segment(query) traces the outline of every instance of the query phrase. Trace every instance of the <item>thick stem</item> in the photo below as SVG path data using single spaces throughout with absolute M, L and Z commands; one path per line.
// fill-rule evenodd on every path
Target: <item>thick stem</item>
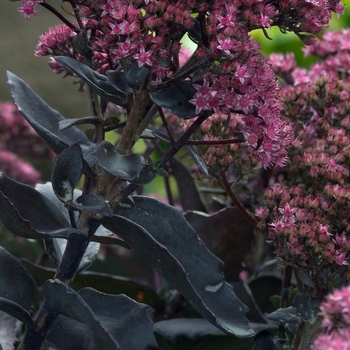
M 52 310 L 47 304 L 44 299 L 44 301 L 41 305 L 40 309 L 34 321 L 36 326 L 32 329 L 27 329 L 23 340 L 17 350 L 40 350 L 47 336 L 48 332 L 52 326 L 54 322 L 58 316 L 58 313 Z
M 128 117 L 126 125 L 123 130 L 116 147 L 116 151 L 121 154 L 129 154 L 133 146 L 137 139 L 139 131 L 139 125 L 144 117 L 147 105 L 150 103 L 149 93 L 147 89 L 141 88 L 134 96 L 133 106 Z

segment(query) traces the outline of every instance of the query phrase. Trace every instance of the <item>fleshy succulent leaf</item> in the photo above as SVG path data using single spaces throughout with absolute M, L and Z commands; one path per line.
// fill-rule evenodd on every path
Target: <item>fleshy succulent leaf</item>
M 104 141 L 99 144 L 96 148 L 94 152 L 95 157 L 97 164 L 103 168 L 107 172 L 115 176 L 128 181 L 135 179 L 140 176 L 140 173 L 143 168 L 145 164 L 144 159 L 141 155 L 136 154 L 132 154 L 124 155 L 118 153 L 110 142 Z
M 190 119 L 196 117 L 196 110 L 194 105 L 189 102 L 193 97 L 196 91 L 191 82 L 187 81 L 181 81 L 176 84 L 170 86 L 163 89 L 150 92 L 150 96 L 153 102 L 159 106 L 173 113 L 179 117 L 183 119 Z
M 72 127 L 64 131 L 60 130 L 59 122 L 65 119 L 60 113 L 53 109 L 44 101 L 22 80 L 11 72 L 7 72 L 8 78 L 8 83 L 12 96 L 17 107 L 27 121 L 35 130 L 38 134 L 50 147 L 56 154 L 60 153 L 67 147 L 75 143 L 79 143 L 82 149 L 84 154 L 89 150 L 92 145 L 92 143 L 82 131 L 75 127 Z M 90 162 L 86 159 L 88 163 Z
M 108 334 L 99 320 L 87 304 L 79 294 L 58 280 L 48 280 L 43 286 L 42 288 L 47 304 L 53 309 L 62 315 L 84 324 L 87 326 L 87 331 L 93 332 L 92 337 L 93 342 L 91 349 L 96 349 L 115 350 L 120 349 L 120 347 L 110 334 Z M 56 334 L 54 327 L 50 333 Z M 62 337 L 62 333 L 58 332 L 59 336 Z
M 54 59 L 66 67 L 83 80 L 94 90 L 100 95 L 110 101 L 120 106 L 125 106 L 125 95 L 121 93 L 113 87 L 109 80 L 107 76 L 101 74 L 96 72 L 92 69 L 86 65 L 72 58 L 64 56 L 55 56 Z
M 74 190 L 78 183 L 81 177 L 83 170 L 83 161 L 81 149 L 78 143 L 68 147 L 64 150 L 58 155 L 56 157 L 53 165 L 51 179 L 53 189 L 56 195 L 62 202 L 67 203 L 71 203 L 73 200 L 73 194 Z
M 140 196 L 134 196 L 135 206 L 131 208 L 116 207 L 115 216 L 102 218 L 102 224 L 110 230 L 117 229 L 119 236 L 123 239 L 182 294 L 188 299 L 205 318 L 225 332 L 241 337 L 248 337 L 253 335 L 254 331 L 250 328 L 245 315 L 247 308 L 235 295 L 231 286 L 224 281 L 224 277 L 222 273 L 223 263 L 210 252 L 199 238 L 194 230 L 188 223 L 180 210 L 154 199 Z
M 0 297 L 11 301 L 17 304 L 25 310 L 29 310 L 32 308 L 37 311 L 39 305 L 39 292 L 35 282 L 32 277 L 19 261 L 2 247 L 0 247 Z
M 16 235 L 28 238 L 44 238 L 53 237 L 68 238 L 70 233 L 78 230 L 71 228 L 70 224 L 63 214 L 48 198 L 29 186 L 15 181 L 0 173 L 0 205 L 2 209 L 0 212 L 0 219 L 7 228 Z
M 150 313 L 153 309 L 147 305 L 138 303 L 124 295 L 110 295 L 102 293 L 91 288 L 84 288 L 77 293 L 72 290 L 58 281 L 50 280 L 44 284 L 43 288 L 45 295 L 49 298 L 49 303 L 56 307 L 64 317 L 60 316 L 56 321 L 49 335 L 48 340 L 58 348 L 64 347 L 67 350 L 76 349 L 77 339 L 82 343 L 86 343 L 85 349 L 135 349 L 144 350 L 157 347 L 153 332 L 153 324 L 150 318 Z M 69 328 L 66 327 L 68 317 L 72 319 L 68 321 Z M 90 342 L 85 342 L 87 337 Z M 62 335 L 62 330 L 66 331 Z M 74 344 L 74 347 L 68 344 Z

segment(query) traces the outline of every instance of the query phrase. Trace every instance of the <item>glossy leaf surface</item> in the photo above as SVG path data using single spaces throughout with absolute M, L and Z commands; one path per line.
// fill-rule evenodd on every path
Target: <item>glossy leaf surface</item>
M 103 198 L 99 197 L 89 194 L 79 196 L 76 200 L 75 204 L 71 204 L 69 207 L 80 212 L 91 212 L 97 214 L 105 215 L 108 216 L 112 216 L 113 214 L 111 207 L 109 205 Z
M 0 246 L 0 297 L 14 302 L 22 307 L 26 310 L 33 308 L 37 310 L 39 306 L 39 292 L 35 282 L 31 276 L 18 260 L 3 248 Z
M 173 174 L 176 180 L 178 187 L 179 194 L 183 211 L 194 210 L 202 212 L 206 212 L 207 210 L 204 204 L 197 188 L 194 180 L 190 172 L 184 164 L 178 160 L 174 158 L 170 162 Z M 209 249 L 211 248 L 207 245 Z
M 17 319 L 23 323 L 27 324 L 31 329 L 34 325 L 34 321 L 31 316 L 30 313 L 18 304 L 8 299 L 0 297 L 0 310 Z
M 125 96 L 115 89 L 109 81 L 108 77 L 104 75 L 100 74 L 96 72 L 86 65 L 72 58 L 63 56 L 55 56 L 54 59 L 66 67 L 82 79 L 94 90 L 100 95 L 106 98 L 110 101 L 121 106 L 125 106 Z
M 125 180 L 130 181 L 139 177 L 140 173 L 143 168 L 145 164 L 144 159 L 141 155 L 135 154 L 123 155 L 116 152 L 112 144 L 106 141 L 99 144 L 96 148 L 94 153 L 96 161 L 105 171 L 115 176 Z
M 246 306 L 236 297 L 231 286 L 225 282 L 222 272 L 223 265 L 221 261 L 212 254 L 198 237 L 195 231 L 188 223 L 180 210 L 165 204 L 155 199 L 139 196 L 134 196 L 135 206 L 131 209 L 117 207 L 115 211 L 116 215 L 111 218 L 104 218 L 101 223 L 110 230 L 117 229 L 120 236 L 154 268 L 191 302 L 198 311 L 213 324 L 226 332 L 242 337 L 252 336 L 254 333 L 245 317 L 247 310 Z
M 60 313 L 66 317 L 59 317 L 56 321 L 49 335 L 49 341 L 59 348 L 72 349 L 76 349 L 69 344 L 79 341 L 86 344 L 86 339 L 90 340 L 85 349 L 130 349 L 147 350 L 157 346 L 153 333 L 153 324 L 150 318 L 151 308 L 144 304 L 140 304 L 129 298 L 124 295 L 110 295 L 102 293 L 91 288 L 85 288 L 76 293 L 68 287 L 56 282 L 48 281 L 44 286 L 44 291 L 49 297 L 50 303 L 58 306 Z M 71 318 L 68 323 L 70 328 L 66 329 L 67 317 Z M 62 333 L 62 329 L 68 330 L 66 334 Z M 48 287 L 48 282 L 53 284 Z M 64 308 L 68 306 L 68 310 Z M 86 327 L 82 326 L 82 322 Z
M 128 84 L 126 76 L 124 72 L 122 72 L 114 70 L 110 70 L 106 73 L 112 86 L 117 90 L 123 93 L 128 94 L 132 94 L 134 91 Z
M 179 117 L 183 119 L 190 119 L 196 117 L 196 113 L 195 106 L 188 101 L 192 99 L 196 91 L 191 82 L 187 81 L 181 81 L 176 84 L 161 90 L 150 92 L 150 96 L 154 103 L 163 108 L 173 113 Z
M 80 295 L 58 280 L 49 280 L 43 285 L 42 289 L 48 304 L 52 309 L 61 314 L 74 320 L 85 324 L 90 332 L 93 332 L 93 345 L 91 349 L 98 349 L 113 350 L 120 349 L 118 343 L 114 340 L 112 336 L 108 334 L 103 326 L 96 316 Z M 62 332 L 57 333 L 53 327 L 51 333 L 57 334 L 62 338 Z M 66 342 L 67 346 L 70 343 Z
M 83 161 L 81 149 L 78 143 L 68 147 L 64 150 L 58 155 L 56 157 L 53 165 L 51 179 L 53 189 L 56 195 L 61 201 L 65 203 L 73 201 L 73 194 L 74 190 L 78 183 L 81 177 L 83 170 Z
M 154 323 L 154 330 L 165 338 L 171 341 L 171 342 L 175 342 L 181 338 L 185 337 L 189 339 L 194 340 L 202 336 L 214 335 L 219 336 L 226 334 L 214 326 L 205 319 L 193 318 L 174 318 L 176 319 L 165 320 Z
M 144 350 L 157 346 L 153 333 L 153 323 L 151 319 L 152 308 L 147 305 L 139 303 L 124 295 L 110 295 L 102 293 L 91 288 L 84 288 L 78 292 L 79 294 L 90 307 L 109 334 L 111 334 L 121 347 L 123 349 L 135 349 Z
M 242 262 L 246 255 L 250 252 L 252 241 L 254 237 L 254 228 L 241 214 L 238 208 L 228 207 L 210 215 L 195 211 L 190 211 L 185 214 L 186 218 L 210 250 L 212 252 L 224 262 L 224 273 L 228 281 L 237 280 L 242 269 Z
M 66 130 L 60 130 L 59 122 L 65 119 L 59 112 L 53 109 L 44 101 L 22 80 L 11 72 L 8 72 L 8 83 L 12 96 L 17 107 L 25 118 L 38 134 L 50 147 L 56 154 L 60 153 L 67 147 L 75 143 L 79 143 L 84 153 L 88 151 L 92 144 L 91 142 L 82 131 L 75 127 L 71 127 Z M 86 159 L 88 163 L 90 162 Z
M 19 236 L 30 238 L 64 237 L 67 238 L 71 232 L 76 232 L 77 230 L 70 227 L 69 223 L 60 210 L 45 196 L 31 187 L 15 181 L 7 177 L 3 174 L 0 174 L 0 205 L 2 209 L 0 212 L 0 218 L 3 223 L 10 231 Z
M 128 85 L 136 91 L 140 88 L 141 84 L 143 83 L 150 73 L 151 69 L 145 66 L 139 67 L 137 65 L 133 65 L 128 72 L 126 76 L 126 80 Z
M 77 125 L 90 124 L 95 125 L 99 123 L 100 121 L 101 120 L 97 117 L 93 116 L 87 116 L 89 117 L 77 118 L 65 119 L 60 121 L 59 124 L 59 128 L 60 130 L 64 130 L 73 126 Z

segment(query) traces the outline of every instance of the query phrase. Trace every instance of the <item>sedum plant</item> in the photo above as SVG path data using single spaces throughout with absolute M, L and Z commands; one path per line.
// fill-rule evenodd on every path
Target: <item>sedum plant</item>
M 79 90 L 87 92 L 92 116 L 68 120 L 48 105 L 22 80 L 8 71 L 8 84 L 19 112 L 56 155 L 52 168 L 51 182 L 33 187 L 21 183 L 2 173 L 0 177 L 0 218 L 5 227 L 15 235 L 44 242 L 45 251 L 55 266 L 54 270 L 18 260 L 4 249 L 0 249 L 0 309 L 26 326 L 18 349 L 166 349 L 180 348 L 182 337 L 190 339 L 193 350 L 217 340 L 228 342 L 217 346 L 279 349 L 288 343 L 303 344 L 303 324 L 311 318 L 308 307 L 312 298 L 320 299 L 328 290 L 316 286 L 317 260 L 325 251 L 307 255 L 302 246 L 284 239 L 297 234 L 276 232 L 306 218 L 290 198 L 281 200 L 274 192 L 268 197 L 267 207 L 257 211 L 259 222 L 249 213 L 262 201 L 256 191 L 267 186 L 256 183 L 261 178 L 267 183 L 276 181 L 277 175 L 299 170 L 301 137 L 305 134 L 297 130 L 298 121 L 307 125 L 309 116 L 319 110 L 308 99 L 304 114 L 292 124 L 293 104 L 298 87 L 308 84 L 310 96 L 320 83 L 296 68 L 286 59 L 271 56 L 270 61 L 259 53 L 260 45 L 249 36 L 250 30 L 261 29 L 267 37 L 266 27 L 278 26 L 282 32 L 292 31 L 307 45 L 329 21 L 333 12 L 340 13 L 344 10 L 339 1 L 233 1 L 65 0 L 61 13 L 46 0 L 25 0 L 19 10 L 28 19 L 36 14 L 36 6 L 43 6 L 64 22 L 41 35 L 35 53 L 39 56 L 51 56 L 50 66 L 55 73 L 71 76 L 79 82 Z M 285 293 L 292 281 L 286 277 L 281 302 L 283 309 L 266 316 L 267 309 L 257 302 L 261 286 L 274 283 L 281 289 L 277 276 L 267 276 L 261 281 L 243 282 L 245 274 L 253 274 L 270 253 L 256 253 L 259 246 L 253 239 L 256 227 L 269 229 L 268 236 L 275 245 L 278 257 L 297 272 L 299 290 L 288 310 Z M 138 270 L 137 282 L 100 274 L 89 280 L 87 270 L 105 247 L 112 246 L 120 264 L 125 264 L 129 253 L 153 267 L 151 274 L 140 262 L 132 267 Z M 230 201 L 210 200 L 207 195 L 200 196 L 193 178 L 185 165 L 189 154 L 197 168 L 192 172 L 202 179 L 208 191 L 226 195 Z M 141 195 L 144 187 L 163 176 L 169 204 L 150 196 Z M 333 254 L 328 256 L 329 268 L 346 265 L 346 254 L 342 246 Z M 183 210 L 176 208 L 168 175 L 175 176 Z M 2 314 L 4 324 L 8 325 L 7 340 L 14 334 L 14 319 Z M 308 161 L 318 160 L 313 143 L 303 142 L 310 155 Z M 196 47 L 190 54 L 181 44 L 186 35 Z M 317 228 L 329 238 L 328 223 L 322 222 Z M 347 174 L 341 163 L 333 181 Z M 134 144 L 145 144 L 143 155 L 134 151 Z M 99 291 L 97 278 L 111 285 Z M 85 133 L 76 125 L 91 125 L 93 130 Z M 301 195 L 302 188 L 278 192 Z M 281 339 L 277 341 L 272 335 L 279 326 Z M 278 84 L 274 70 L 282 76 L 285 80 Z M 108 133 L 114 133 L 114 142 L 105 140 Z M 335 129 L 330 143 L 339 142 Z M 264 295 L 264 302 L 274 294 L 275 289 Z M 346 244 L 346 238 L 338 238 L 338 245 Z M 247 252 L 255 257 L 244 263 Z M 326 151 L 326 144 L 320 144 L 320 151 Z M 292 177 L 286 177 L 293 189 Z M 330 184 L 327 193 L 336 189 Z

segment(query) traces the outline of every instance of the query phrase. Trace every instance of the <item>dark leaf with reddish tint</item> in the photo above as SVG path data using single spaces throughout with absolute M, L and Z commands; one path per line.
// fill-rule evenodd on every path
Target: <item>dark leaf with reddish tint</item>
M 123 93 L 128 94 L 132 94 L 134 91 L 128 84 L 126 76 L 124 72 L 113 70 L 108 70 L 106 74 L 112 86 L 117 90 Z
M 38 134 L 50 147 L 56 154 L 60 153 L 67 147 L 78 142 L 83 150 L 84 158 L 86 152 L 86 160 L 89 164 L 88 155 L 89 151 L 92 146 L 92 143 L 81 130 L 75 127 L 71 127 L 66 130 L 61 130 L 59 124 L 63 120 L 65 119 L 60 113 L 53 109 L 45 102 L 22 80 L 12 73 L 8 71 L 8 83 L 12 96 L 17 107 L 28 122 L 35 130 Z
M 133 65 L 126 75 L 126 80 L 128 85 L 136 91 L 140 88 L 141 84 L 143 83 L 150 73 L 151 69 L 145 66 L 139 67 L 137 65 Z
M 113 350 L 120 349 L 120 347 L 113 337 L 107 333 L 101 322 L 80 295 L 58 280 L 47 280 L 42 288 L 47 305 L 60 314 L 77 321 L 75 327 L 79 327 L 79 323 L 84 323 L 87 327 L 86 331 L 81 334 L 89 337 L 92 332 L 93 333 L 91 341 L 93 341 L 91 349 L 96 349 Z M 60 322 L 58 318 L 55 323 L 49 334 L 49 341 L 54 342 L 51 337 L 56 338 L 58 335 L 60 342 L 64 339 L 66 346 L 63 348 L 67 349 L 69 342 L 66 335 L 65 335 L 60 332 L 55 331 L 55 325 Z M 74 328 L 74 323 L 72 321 L 71 328 Z
M 68 238 L 70 233 L 79 231 L 72 228 L 62 212 L 45 196 L 31 187 L 17 182 L 0 173 L 0 205 L 2 209 L 0 211 L 0 219 L 8 230 L 17 235 L 28 238 L 44 238 L 53 237 Z
M 30 313 L 21 306 L 18 304 L 8 299 L 0 297 L 0 310 L 26 324 L 30 327 L 32 328 L 34 325 L 34 321 L 31 316 Z M 0 327 L 2 326 L 0 323 Z
M 95 125 L 101 122 L 101 120 L 97 117 L 93 116 L 89 116 L 87 117 L 79 118 L 65 119 L 60 121 L 59 124 L 59 128 L 60 130 L 64 130 L 73 126 L 77 125 L 90 124 Z
M 107 76 L 101 74 L 96 72 L 92 69 L 86 65 L 72 58 L 64 56 L 55 56 L 54 59 L 66 67 L 70 70 L 80 78 L 84 80 L 88 85 L 100 95 L 110 101 L 120 106 L 125 106 L 125 95 L 121 93 L 113 87 L 109 80 Z
M 250 223 L 243 217 L 237 208 L 229 207 L 210 215 L 203 213 L 190 211 L 184 214 L 186 218 L 210 250 L 225 263 L 224 268 L 224 274 L 228 280 L 237 280 L 240 272 L 242 271 L 242 262 L 245 257 L 250 251 L 251 245 L 254 235 L 254 229 Z
M 112 231 L 118 229 L 118 235 L 123 239 L 182 294 L 186 297 L 205 318 L 225 332 L 242 337 L 248 337 L 253 335 L 254 331 L 250 328 L 245 315 L 247 308 L 235 295 L 231 286 L 225 282 L 222 272 L 223 265 L 221 261 L 210 252 L 199 238 L 194 230 L 188 223 L 180 210 L 154 199 L 140 196 L 134 196 L 135 206 L 131 208 L 117 207 L 115 211 L 116 215 L 111 218 L 107 217 L 102 219 L 102 224 Z
M 122 155 L 117 152 L 116 151 L 111 143 L 107 141 L 104 141 L 97 146 L 94 152 L 94 154 L 97 164 L 103 168 L 107 172 L 119 178 L 129 181 L 133 180 L 140 176 L 140 173 L 143 168 L 145 164 L 144 159 L 141 155 L 135 154 Z
M 50 280 L 44 284 L 43 288 L 45 295 L 48 299 L 49 304 L 56 308 L 65 317 L 59 316 L 52 328 L 49 335 L 48 340 L 57 347 L 67 350 L 76 350 L 70 344 L 77 344 L 78 338 L 82 344 L 87 344 L 86 349 L 131 349 L 146 350 L 157 347 L 153 332 L 153 324 L 150 318 L 152 308 L 147 305 L 138 303 L 124 295 L 111 295 L 105 294 L 90 288 L 84 288 L 77 293 L 68 287 L 56 281 Z M 69 322 L 69 330 L 65 326 L 68 316 L 71 320 Z M 62 329 L 67 332 L 62 334 Z M 85 343 L 87 338 L 89 343 Z
M 37 310 L 39 306 L 39 292 L 35 282 L 32 277 L 19 261 L 2 247 L 0 247 L 0 297 L 14 302 L 27 311 L 31 309 Z
M 190 210 L 194 210 L 203 212 L 207 211 L 191 174 L 187 168 L 183 163 L 179 161 L 174 158 L 171 162 L 172 173 L 175 177 L 178 187 L 182 208 L 184 212 Z M 211 248 L 207 245 L 209 249 Z
M 56 157 L 53 165 L 51 179 L 53 189 L 56 195 L 61 201 L 65 203 L 73 201 L 73 192 L 79 181 L 81 177 L 83 170 L 83 161 L 81 149 L 78 143 L 68 147 L 64 150 L 58 155 Z
M 150 92 L 150 96 L 153 102 L 159 106 L 173 113 L 179 117 L 183 119 L 190 119 L 196 117 L 196 111 L 195 106 L 188 101 L 192 99 L 196 91 L 191 82 L 187 81 L 181 81 L 176 84 L 170 86 L 161 90 Z
M 103 198 L 99 197 L 89 194 L 79 196 L 76 200 L 76 203 L 69 205 L 69 208 L 73 209 L 80 212 L 91 212 L 97 214 L 105 215 L 108 216 L 112 216 L 113 214 L 112 210 L 109 205 Z

